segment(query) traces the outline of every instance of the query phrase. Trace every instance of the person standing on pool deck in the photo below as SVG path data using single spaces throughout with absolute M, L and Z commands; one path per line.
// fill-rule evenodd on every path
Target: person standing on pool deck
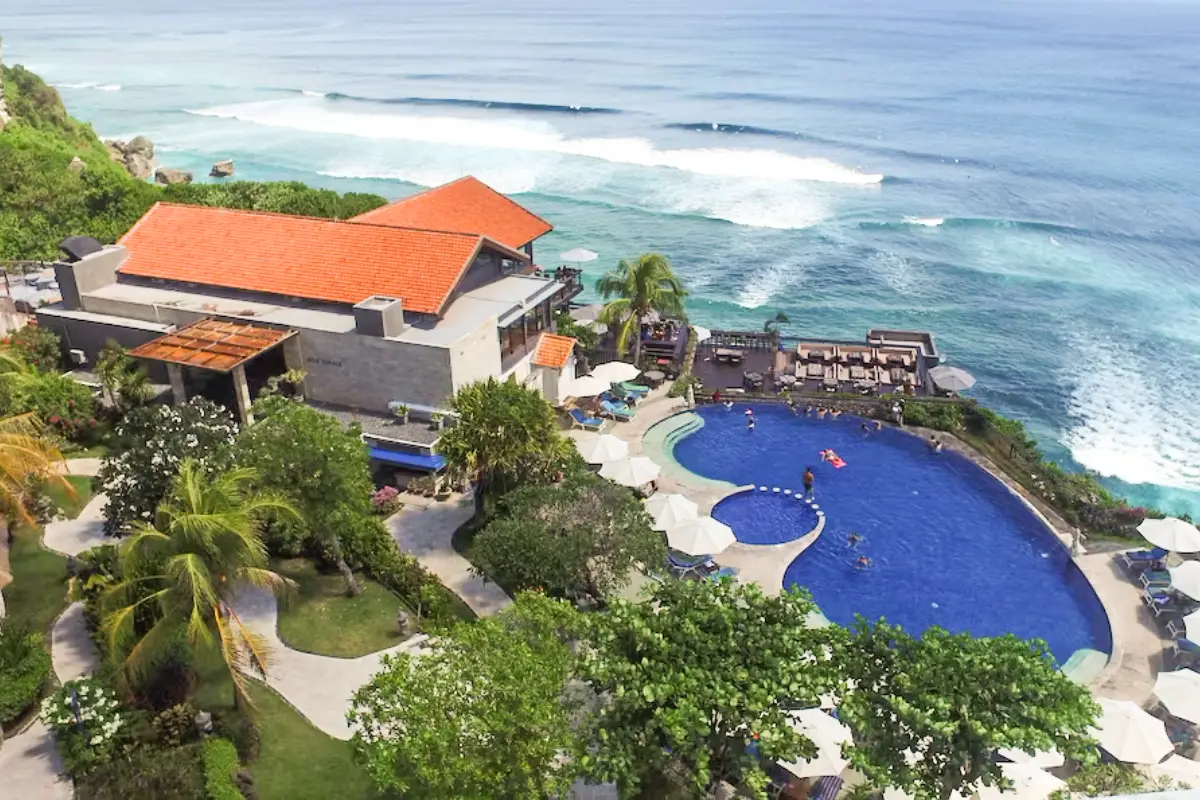
M 814 477 L 811 466 L 806 466 L 806 469 L 803 475 L 803 483 L 806 500 L 811 501 L 814 499 L 813 487 Z
M 755 428 L 755 417 L 751 414 L 746 417 L 747 421 L 747 429 L 749 432 L 753 432 Z

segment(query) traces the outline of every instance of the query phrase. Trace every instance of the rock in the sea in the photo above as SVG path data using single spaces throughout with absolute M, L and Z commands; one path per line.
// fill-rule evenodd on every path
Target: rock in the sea
M 68 169 L 74 173 L 78 174 L 84 172 L 86 169 L 86 165 L 84 161 L 77 156 L 74 156 L 68 165 Z
M 233 160 L 224 160 L 215 163 L 210 172 L 210 177 L 228 177 L 234 175 L 234 164 Z
M 159 168 L 154 174 L 155 182 L 162 185 L 181 184 L 188 184 L 192 182 L 193 178 L 192 173 L 182 170 L 170 168 Z
M 144 180 L 150 177 L 154 172 L 154 147 L 152 142 L 144 136 L 138 136 L 128 142 L 124 142 L 117 140 L 106 140 L 105 144 L 112 158 L 124 166 L 131 176 L 139 180 Z

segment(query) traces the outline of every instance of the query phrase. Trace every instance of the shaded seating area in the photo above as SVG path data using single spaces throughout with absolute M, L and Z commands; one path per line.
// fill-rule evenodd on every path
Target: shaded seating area
M 582 409 L 576 408 L 572 408 L 569 413 L 572 421 L 572 427 L 581 428 L 587 430 L 600 431 L 604 424 L 604 420 L 600 418 L 588 416 Z

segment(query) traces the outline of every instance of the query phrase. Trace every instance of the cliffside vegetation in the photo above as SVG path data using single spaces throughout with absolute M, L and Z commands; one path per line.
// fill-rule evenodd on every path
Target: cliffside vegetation
M 115 241 L 155 202 L 164 201 L 345 219 L 382 205 L 387 201 L 378 195 L 314 189 L 297 182 L 238 182 L 161 186 L 133 179 L 110 155 L 91 127 L 69 116 L 57 91 L 35 74 L 20 66 L 0 66 L 4 95 L 12 120 L 0 130 L 0 260 L 55 259 L 59 242 L 68 235 L 87 234 L 107 243 Z M 69 167 L 76 156 L 83 162 L 83 169 Z

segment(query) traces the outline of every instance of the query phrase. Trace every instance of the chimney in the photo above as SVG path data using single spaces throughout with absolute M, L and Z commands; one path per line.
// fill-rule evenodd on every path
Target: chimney
M 402 299 L 382 296 L 372 296 L 353 306 L 356 331 L 358 334 L 385 338 L 399 335 L 406 327 Z
M 100 246 L 98 242 L 80 237 L 69 237 L 62 248 L 64 255 L 62 259 L 54 264 L 55 275 L 65 307 L 69 309 L 80 309 L 82 295 L 116 282 L 117 271 L 128 255 L 126 248 L 120 245 Z

